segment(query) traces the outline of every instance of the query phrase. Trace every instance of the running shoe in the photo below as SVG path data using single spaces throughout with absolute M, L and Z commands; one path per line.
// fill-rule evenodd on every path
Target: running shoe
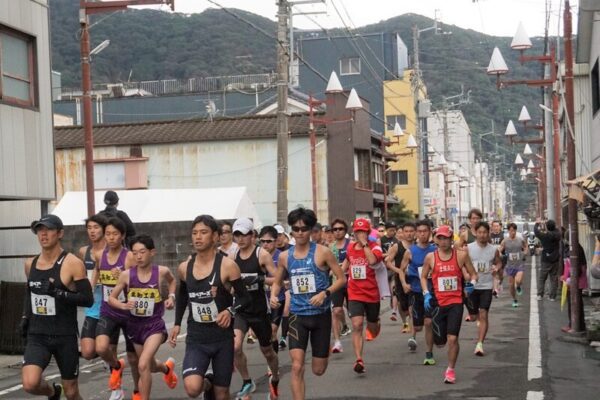
M 243 383 L 243 384 L 240 390 L 236 395 L 236 397 L 241 398 L 245 397 L 252 393 L 256 390 L 256 386 L 255 381 L 251 380 L 247 383 Z
M 356 373 L 361 374 L 365 372 L 365 367 L 364 363 L 362 359 L 357 359 L 354 365 L 353 369 Z
M 404 322 L 403 326 L 403 330 L 402 328 L 401 333 L 408 333 L 410 331 L 409 324 L 406 322 Z
M 132 400 L 142 400 L 142 399 L 141 395 L 139 391 L 134 391 L 132 395 Z
M 551 297 L 548 299 L 552 302 L 555 302 L 556 300 L 556 298 L 555 297 Z
M 332 353 L 341 353 L 343 352 L 343 348 L 341 342 L 338 340 L 337 339 L 334 343 L 334 344 L 332 347 Z
M 474 354 L 478 356 L 484 356 L 484 353 L 483 346 L 482 342 L 478 342 L 475 349 Z
M 455 377 L 455 373 L 454 369 L 452 369 L 448 368 L 445 373 L 444 379 L 444 383 L 450 384 L 454 384 L 456 379 Z
M 247 337 L 247 343 L 250 344 L 254 344 L 256 342 L 256 338 L 252 334 L 248 334 Z
M 472 322 L 471 321 L 470 313 L 469 315 L 468 313 L 464 320 L 468 322 Z
M 543 300 L 543 296 L 539 295 L 538 294 L 537 299 L 538 301 L 542 301 Z
M 515 308 L 519 307 L 519 304 L 517 300 L 513 300 L 512 305 L 513 308 Z
M 410 337 L 408 340 L 408 345 L 409 349 L 411 352 L 415 352 L 417 348 L 417 342 L 415 338 L 414 337 Z
M 174 389 L 177 385 L 178 381 L 178 378 L 175 372 L 175 359 L 171 357 L 167 359 L 167 360 L 164 364 L 169 370 L 167 374 L 164 374 L 163 379 L 167 385 L 170 389 Z
M 123 400 L 125 397 L 124 393 L 122 389 L 118 389 L 116 390 L 112 390 L 111 393 L 109 400 Z M 135 400 L 136 400 L 136 393 L 134 390 L 132 399 Z
M 516 289 L 516 291 L 517 295 L 521 296 L 523 294 L 523 290 L 522 290 L 521 286 L 517 286 Z
M 351 329 L 346 325 L 344 325 L 340 333 L 342 336 L 346 336 L 351 333 Z
M 278 387 L 279 381 L 273 381 L 271 377 L 269 380 L 269 391 L 268 400 L 277 400 L 278 398 Z
M 208 369 L 205 375 L 205 382 L 208 382 L 207 388 L 205 389 L 204 394 L 204 400 L 216 400 L 216 397 L 214 391 L 214 383 L 213 385 L 214 378 L 214 374 L 212 370 L 213 369 Z
M 370 330 L 368 325 L 367 324 L 366 333 L 366 341 L 371 341 L 375 339 L 379 335 L 381 328 L 381 326 L 379 322 L 378 321 L 377 327 L 375 331 L 372 331 Z
M 390 318 L 391 321 L 397 321 L 397 314 L 394 310 L 391 315 Z
M 286 338 L 282 336 L 279 341 L 279 350 L 282 350 L 286 348 L 287 346 L 287 342 Z
M 433 353 L 427 351 L 426 356 L 423 362 L 423 365 L 435 365 L 436 363 L 436 362 L 433 356 Z
M 111 390 L 116 390 L 121 388 L 122 377 L 125 366 L 125 362 L 122 358 L 118 360 L 118 361 L 120 365 L 120 369 L 115 369 L 111 368 L 111 372 L 108 385 Z
M 63 388 L 61 384 L 56 383 L 52 383 L 52 384 L 54 391 L 54 395 L 47 398 L 50 400 L 60 400 L 61 397 L 63 392 Z

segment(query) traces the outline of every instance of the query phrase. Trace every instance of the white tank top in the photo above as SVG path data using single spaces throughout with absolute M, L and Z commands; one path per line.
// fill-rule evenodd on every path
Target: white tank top
M 475 289 L 488 290 L 493 288 L 492 265 L 495 257 L 496 247 L 495 245 L 488 244 L 484 247 L 482 247 L 476 242 L 468 244 L 468 253 L 472 261 L 474 267 L 478 274 L 478 280 L 474 287 Z

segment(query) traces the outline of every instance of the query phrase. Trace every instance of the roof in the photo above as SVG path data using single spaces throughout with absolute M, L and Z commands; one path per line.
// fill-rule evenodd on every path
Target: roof
M 170 121 L 159 121 L 93 126 L 94 146 L 157 144 L 248 139 L 275 138 L 277 134 L 277 115 L 253 115 L 240 117 L 220 118 L 209 121 L 202 119 L 189 119 Z M 71 126 L 69 127 L 54 127 L 54 144 L 57 149 L 84 147 L 84 130 L 82 126 Z M 288 119 L 288 128 L 291 136 L 308 135 L 309 121 L 308 113 L 290 115 Z M 321 134 L 326 130 L 320 124 L 317 128 L 317 134 Z
M 256 226 L 260 226 L 261 222 L 253 202 L 249 197 L 245 187 L 226 187 L 224 188 L 181 189 L 117 190 L 119 198 L 119 209 L 125 211 L 134 223 L 172 222 L 181 221 L 193 221 L 196 216 L 202 214 L 212 215 L 216 219 L 236 219 L 242 217 L 248 217 L 254 220 Z M 66 192 L 52 212 L 60 217 L 66 226 L 82 225 L 87 217 L 87 210 L 86 191 Z M 95 202 L 97 211 L 104 209 L 103 200 L 105 191 L 95 191 Z

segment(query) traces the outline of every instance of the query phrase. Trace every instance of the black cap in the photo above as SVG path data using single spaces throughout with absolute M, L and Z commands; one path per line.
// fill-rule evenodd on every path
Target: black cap
M 112 206 L 116 205 L 119 201 L 119 197 L 115 191 L 110 190 L 105 193 L 104 197 L 104 201 L 105 205 Z
M 61 219 L 57 216 L 52 214 L 49 214 L 44 216 L 38 220 L 32 222 L 31 229 L 33 233 L 37 233 L 37 229 L 41 226 L 44 226 L 51 230 L 63 230 L 63 223 Z
M 332 230 L 331 226 L 327 225 L 323 225 L 322 229 L 324 232 L 328 232 L 332 231 Z
M 385 223 L 385 227 L 386 229 L 393 228 L 397 228 L 397 224 L 396 223 L 392 221 L 389 221 Z

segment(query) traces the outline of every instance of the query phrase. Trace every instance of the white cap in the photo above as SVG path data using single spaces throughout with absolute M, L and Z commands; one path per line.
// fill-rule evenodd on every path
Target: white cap
M 241 234 L 246 235 L 254 229 L 253 222 L 248 218 L 244 217 L 236 220 L 233 225 L 232 230 L 233 233 L 238 232 L 243 233 Z
M 279 224 L 275 224 L 274 227 L 276 230 L 278 234 L 283 234 L 281 233 L 285 234 L 285 230 L 283 226 Z

